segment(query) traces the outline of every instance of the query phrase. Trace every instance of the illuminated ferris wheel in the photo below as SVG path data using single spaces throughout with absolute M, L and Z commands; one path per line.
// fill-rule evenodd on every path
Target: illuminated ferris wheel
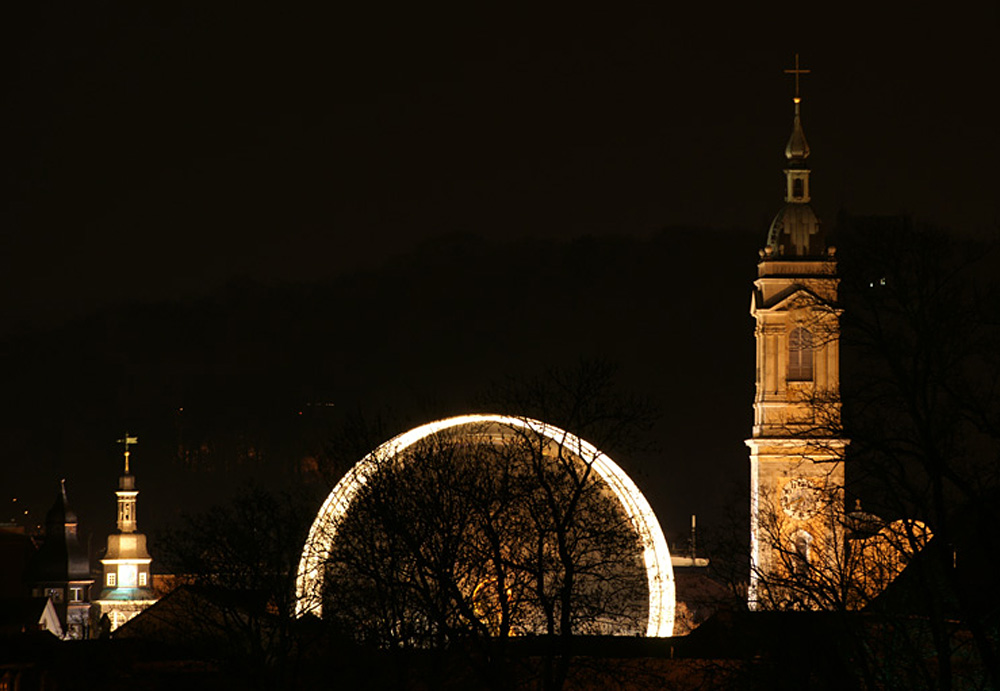
M 322 617 L 324 584 L 329 558 L 343 524 L 359 495 L 378 470 L 381 460 L 387 458 L 405 458 L 407 451 L 437 435 L 446 434 L 452 438 L 480 442 L 487 440 L 497 443 L 527 434 L 572 453 L 575 459 L 593 470 L 606 490 L 627 517 L 639 547 L 648 591 L 648 605 L 645 631 L 647 636 L 656 637 L 670 636 L 673 631 L 675 592 L 671 559 L 663 533 L 649 504 L 636 485 L 617 464 L 591 444 L 561 429 L 536 420 L 500 415 L 466 415 L 439 420 L 417 427 L 386 442 L 357 463 L 332 490 L 320 509 L 312 525 L 301 556 L 296 581 L 296 612 L 299 617 L 309 612 Z

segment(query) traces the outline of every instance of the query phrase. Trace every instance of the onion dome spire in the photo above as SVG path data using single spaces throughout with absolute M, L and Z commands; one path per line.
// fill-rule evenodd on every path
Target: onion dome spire
M 801 69 L 799 65 L 799 57 L 796 52 L 795 59 L 795 67 L 784 72 L 795 76 L 794 115 L 792 132 L 785 148 L 785 156 L 788 162 L 785 172 L 787 178 L 785 202 L 809 203 L 810 199 L 809 190 L 809 170 L 806 161 L 810 153 L 809 147 L 803 131 L 801 119 L 801 98 L 799 86 L 800 75 L 810 73 L 810 70 Z
M 801 122 L 801 114 L 800 109 L 802 97 L 797 96 L 793 98 L 795 108 L 794 112 L 793 129 L 785 149 L 785 156 L 792 165 L 799 162 L 804 164 L 804 160 L 809 157 L 810 151 L 809 146 L 806 140 Z
M 799 68 L 799 54 L 795 54 L 795 68 L 784 71 L 795 76 L 794 114 L 792 131 L 784 151 L 787 162 L 784 171 L 786 182 L 784 199 L 785 204 L 772 223 L 768 235 L 765 253 L 773 257 L 795 257 L 818 256 L 825 254 L 826 248 L 819 222 L 810 205 L 810 172 L 806 160 L 811 153 L 802 126 L 799 81 L 800 75 L 809 74 L 811 70 Z

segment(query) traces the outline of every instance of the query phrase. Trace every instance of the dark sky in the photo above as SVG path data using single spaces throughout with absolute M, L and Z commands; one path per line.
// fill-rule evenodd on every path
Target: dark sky
M 803 79 L 805 127 L 813 149 L 814 194 L 820 215 L 829 220 L 841 206 L 857 213 L 911 212 L 929 221 L 963 229 L 995 228 L 997 217 L 996 5 L 983 1 L 949 12 L 912 3 L 754 4 L 724 11 L 712 4 L 676 3 L 556 9 L 410 4 L 221 5 L 201 2 L 137 3 L 11 2 L 2 21 L 8 49 L 2 98 L 3 218 L 3 318 L 6 329 L 21 319 L 84 313 L 111 299 L 198 293 L 242 274 L 265 278 L 310 279 L 381 261 L 427 237 L 458 230 L 490 237 L 574 237 L 585 234 L 643 234 L 674 223 L 759 229 L 781 200 L 780 154 L 789 130 L 791 79 L 782 74 L 798 51 L 813 74 Z
M 206 295 L 242 277 L 267 282 L 309 282 L 380 269 L 441 234 L 470 233 L 491 242 L 571 241 L 587 235 L 648 238 L 669 227 L 716 228 L 762 238 L 782 196 L 782 151 L 790 130 L 792 79 L 781 72 L 802 54 L 805 130 L 812 149 L 814 206 L 829 224 L 841 208 L 857 214 L 908 214 L 965 233 L 997 228 L 997 8 L 986 0 L 954 9 L 906 3 L 744 4 L 738 9 L 695 3 L 606 4 L 603 10 L 427 5 L 268 4 L 81 2 L 8 3 L 0 20 L 6 52 L 0 107 L 0 159 L 2 163 L 0 335 L 38 333 L 122 303 Z M 687 293 L 728 305 L 712 319 L 731 351 L 752 358 L 747 286 L 733 296 L 733 280 L 719 281 L 712 271 L 743 265 L 749 278 L 757 257 L 741 243 L 719 243 L 718 256 L 664 263 L 657 281 L 675 308 Z M 36 412 L 58 439 L 51 473 L 73 465 L 72 428 L 91 424 L 91 438 L 110 438 L 95 420 L 81 421 L 53 404 Z M 752 383 L 743 381 L 713 395 L 725 397 L 727 447 L 742 465 Z M 612 280 L 605 311 L 620 329 L 659 321 L 657 296 L 636 300 Z M 696 412 L 721 409 L 708 393 L 681 414 L 666 412 L 681 429 L 698 431 Z M 698 323 L 698 310 L 681 307 L 656 332 Z M 382 393 L 419 385 L 372 368 Z M 647 382 L 670 395 L 678 374 L 666 367 Z M 468 376 L 453 359 L 431 371 L 437 378 Z M 107 502 L 114 476 L 95 479 L 93 501 Z M 631 366 L 658 367 L 653 339 Z M 664 504 L 675 490 L 662 483 L 652 490 Z M 613 357 L 628 360 L 633 351 L 618 345 Z M 129 398 L 119 395 L 108 407 L 126 408 Z M 106 375 L 96 365 L 80 382 Z M 699 510 L 692 498 L 677 515 Z M 700 459 L 702 482 L 714 475 Z M 142 436 L 154 445 L 151 422 Z M 365 294 L 350 297 L 364 308 Z

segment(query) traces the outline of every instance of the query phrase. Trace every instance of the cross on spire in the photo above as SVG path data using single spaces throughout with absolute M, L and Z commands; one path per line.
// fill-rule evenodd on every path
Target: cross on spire
M 129 446 L 138 444 L 138 437 L 131 436 L 126 432 L 124 438 L 117 440 L 117 443 L 122 443 L 124 446 L 124 451 L 125 473 L 127 476 L 129 473 L 129 457 L 130 455 Z
M 783 73 L 790 74 L 794 74 L 795 78 L 795 92 L 794 99 L 795 103 L 799 103 L 800 101 L 799 79 L 801 74 L 808 74 L 812 71 L 808 69 L 800 69 L 799 62 L 799 54 L 795 52 L 795 67 L 792 69 L 785 69 Z

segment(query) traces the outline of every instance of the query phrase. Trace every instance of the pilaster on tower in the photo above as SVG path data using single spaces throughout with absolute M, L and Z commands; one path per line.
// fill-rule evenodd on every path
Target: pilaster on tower
M 751 565 L 749 603 L 754 608 L 821 607 L 819 601 L 806 601 L 797 585 L 807 578 L 836 568 L 842 557 L 843 450 L 849 442 L 840 435 L 838 282 L 834 247 L 828 245 L 820 223 L 810 205 L 809 169 L 806 160 L 810 153 L 803 129 L 798 80 L 801 71 L 796 57 L 796 83 L 792 132 L 785 149 L 786 202 L 772 222 L 758 265 L 758 277 L 754 282 L 750 311 L 756 322 L 756 386 L 752 437 L 746 441 L 750 449 L 751 481 Z

